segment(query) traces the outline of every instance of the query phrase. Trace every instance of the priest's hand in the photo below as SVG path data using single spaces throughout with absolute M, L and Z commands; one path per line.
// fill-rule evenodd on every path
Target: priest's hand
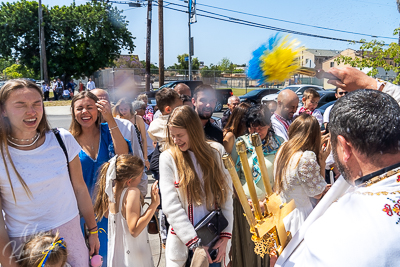
M 350 67 L 345 67 L 340 69 L 336 68 L 331 68 L 328 72 L 335 76 L 340 80 L 328 80 L 328 83 L 343 89 L 349 92 L 359 89 L 377 89 L 377 81 L 373 78 L 368 76 L 360 70 Z

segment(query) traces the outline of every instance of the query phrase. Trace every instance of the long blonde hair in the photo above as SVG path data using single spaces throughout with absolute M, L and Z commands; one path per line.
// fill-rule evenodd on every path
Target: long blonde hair
M 93 100 L 94 100 L 96 104 L 98 100 L 99 101 L 98 97 L 89 91 L 83 91 L 73 97 L 71 104 L 71 109 L 72 119 L 69 130 L 72 135 L 76 138 L 80 136 L 82 133 L 82 128 L 75 118 L 75 111 L 74 109 L 76 101 L 81 100 L 79 99 L 89 98 Z M 101 124 L 101 114 L 99 111 L 97 115 L 98 116 L 95 125 L 98 126 Z
M 101 220 L 104 216 L 108 210 L 109 204 L 109 200 L 108 196 L 105 191 L 106 183 L 106 179 L 108 168 L 116 168 L 116 178 L 115 183 L 116 189 L 122 188 L 126 182 L 132 178 L 136 179 L 140 179 L 141 174 L 144 169 L 144 164 L 142 160 L 138 157 L 127 154 L 124 154 L 117 157 L 115 166 L 110 166 L 109 162 L 105 163 L 101 166 L 97 184 L 96 182 L 96 191 L 97 191 L 94 209 L 96 216 L 96 220 Z
M 12 127 L 8 118 L 0 115 L 0 149 L 2 157 L 6 172 L 12 192 L 14 200 L 16 203 L 16 198 L 13 186 L 11 181 L 9 169 L 7 161 L 9 162 L 13 170 L 18 178 L 28 196 L 32 196 L 31 192 L 24 180 L 20 175 L 16 168 L 10 155 L 8 147 L 7 136 L 11 134 Z M 5 110 L 5 104 L 9 97 L 11 93 L 19 89 L 27 88 L 31 89 L 35 89 L 40 95 L 43 100 L 43 94 L 41 89 L 34 83 L 28 80 L 22 79 L 17 79 L 9 81 L 3 85 L 0 90 L 0 111 L 2 115 Z M 42 138 L 50 129 L 50 127 L 46 117 L 44 106 L 42 101 L 43 115 L 38 125 L 37 130 Z M 8 159 L 6 162 L 6 157 Z
M 313 151 L 316 155 L 319 164 L 319 154 L 321 142 L 321 136 L 320 127 L 318 122 L 316 118 L 308 114 L 304 113 L 297 118 L 296 118 L 292 124 L 290 125 L 288 134 L 289 136 L 289 140 L 281 146 L 277 154 L 278 156 L 275 161 L 276 170 L 275 179 L 275 192 L 280 193 L 283 189 L 283 183 L 285 178 L 287 166 L 289 167 L 290 161 L 295 153 L 299 151 Z M 297 161 L 296 166 L 297 168 L 298 163 Z
M 135 114 L 135 112 L 132 107 L 132 103 L 126 98 L 121 98 L 116 104 L 113 108 L 112 113 L 114 118 L 118 116 L 123 117 L 119 110 L 120 106 L 123 104 L 127 104 L 129 106 L 130 110 L 131 117 L 133 117 Z
M 167 126 L 167 137 L 180 179 L 179 188 L 185 196 L 187 196 L 198 205 L 202 205 L 205 198 L 207 209 L 212 210 L 217 205 L 222 206 L 226 201 L 230 190 L 227 183 L 227 178 L 222 168 L 221 159 L 222 156 L 206 142 L 204 131 L 200 119 L 195 111 L 190 106 L 180 106 L 175 108 L 169 118 Z M 169 131 L 169 127 L 174 127 L 182 129 L 186 129 L 189 137 L 190 149 L 193 152 L 203 174 L 203 185 L 201 182 L 188 151 L 182 151 L 174 144 Z

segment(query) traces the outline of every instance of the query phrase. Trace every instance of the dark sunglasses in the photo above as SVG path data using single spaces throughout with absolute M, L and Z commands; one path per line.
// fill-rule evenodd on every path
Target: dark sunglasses
M 344 91 L 346 92 L 338 92 L 339 95 L 344 95 L 348 93 L 349 92 Z

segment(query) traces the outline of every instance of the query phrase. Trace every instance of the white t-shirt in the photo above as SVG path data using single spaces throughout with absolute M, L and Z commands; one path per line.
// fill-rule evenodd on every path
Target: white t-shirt
M 16 204 L 14 200 L 9 182 L 7 177 L 3 160 L 0 160 L 0 192 L 7 230 L 10 237 L 18 237 L 30 235 L 40 231 L 47 231 L 53 229 L 70 221 L 79 214 L 76 198 L 70 179 L 67 167 L 66 157 L 53 132 L 51 130 L 45 134 L 45 140 L 43 144 L 35 149 L 26 151 L 17 149 L 9 146 L 8 148 L 16 168 L 32 193 L 32 197 L 30 199 L 9 163 L 8 167 L 16 198 Z M 78 155 L 81 150 L 80 146 L 72 135 L 64 129 L 59 129 L 62 138 L 67 149 L 68 157 L 70 162 Z
M 87 88 L 88 90 L 92 90 L 95 89 L 95 85 L 94 81 L 89 81 L 87 84 Z
M 329 119 L 330 113 L 334 105 L 332 105 L 328 107 L 325 111 L 323 117 L 323 122 L 325 123 L 329 123 Z

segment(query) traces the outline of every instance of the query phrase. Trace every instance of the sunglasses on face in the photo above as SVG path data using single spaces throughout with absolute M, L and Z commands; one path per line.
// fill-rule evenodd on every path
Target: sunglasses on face
M 339 95 L 345 95 L 349 92 L 343 91 L 345 92 L 338 92 Z

